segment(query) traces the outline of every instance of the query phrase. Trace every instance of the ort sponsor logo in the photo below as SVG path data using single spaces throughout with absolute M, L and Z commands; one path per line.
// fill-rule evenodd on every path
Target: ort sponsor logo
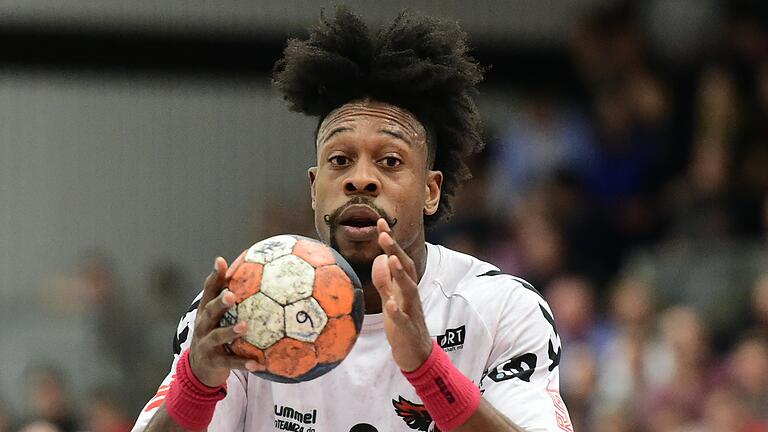
M 451 329 L 447 329 L 444 334 L 437 336 L 437 341 L 440 347 L 447 352 L 462 349 L 465 340 L 466 330 L 466 325 Z

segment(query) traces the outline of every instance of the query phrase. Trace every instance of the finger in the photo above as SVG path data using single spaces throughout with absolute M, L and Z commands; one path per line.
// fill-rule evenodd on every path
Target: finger
M 382 232 L 391 233 L 391 229 L 388 224 L 386 220 L 383 218 L 379 218 L 376 223 L 378 232 L 380 233 Z
M 412 259 L 408 255 L 397 243 L 391 235 L 389 228 L 386 222 L 382 217 L 377 222 L 377 229 L 379 232 L 378 243 L 387 255 L 393 255 L 398 257 L 406 270 L 415 280 L 416 276 L 415 265 Z
M 390 256 L 388 259 L 388 264 L 394 283 L 402 299 L 400 303 L 401 307 L 405 312 L 410 313 L 414 306 L 421 307 L 418 289 L 417 285 L 403 267 L 402 264 L 397 256 Z
M 233 275 L 235 270 L 245 261 L 245 257 L 248 253 L 248 249 L 246 249 L 234 260 L 227 270 L 225 274 L 225 279 L 230 280 Z
M 392 278 L 387 256 L 383 254 L 375 257 L 372 267 L 372 282 L 381 296 L 382 302 L 392 295 L 391 288 Z
M 226 311 L 236 304 L 236 295 L 227 289 L 223 289 L 217 297 L 207 303 L 203 308 L 202 313 L 199 313 L 196 320 L 195 331 L 200 333 L 202 335 L 219 326 L 219 322 Z
M 386 316 L 394 322 L 398 327 L 402 327 L 410 323 L 409 317 L 404 313 L 397 300 L 393 297 L 390 297 L 383 302 L 383 310 Z
M 201 342 L 204 346 L 214 347 L 223 345 L 231 342 L 247 333 L 248 329 L 247 322 L 241 321 L 233 326 L 224 327 L 213 329 L 205 336 Z
M 225 285 L 227 268 L 227 262 L 221 257 L 217 257 L 214 262 L 213 270 L 208 276 L 204 283 L 203 295 L 198 307 L 198 311 L 201 311 L 210 301 L 218 296 Z

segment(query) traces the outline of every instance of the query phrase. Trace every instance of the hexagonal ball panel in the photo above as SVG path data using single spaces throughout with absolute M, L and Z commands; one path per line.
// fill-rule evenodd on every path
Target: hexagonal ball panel
M 297 238 L 287 235 L 280 235 L 271 237 L 258 242 L 249 248 L 245 257 L 245 261 L 254 263 L 265 264 L 283 256 L 290 254 L 297 241 Z
M 240 302 L 249 297 L 255 294 L 259 291 L 262 277 L 263 265 L 256 263 L 242 262 L 232 274 L 229 284 L 229 290 L 235 294 L 236 298 L 236 302 Z
M 282 305 L 286 305 L 311 296 L 314 284 L 314 270 L 311 265 L 307 263 L 300 258 L 293 255 L 288 255 L 277 259 L 265 265 L 262 275 L 261 292 Z
M 343 360 L 351 350 L 359 335 L 354 322 L 350 314 L 345 316 L 330 319 L 326 325 L 323 331 L 314 342 L 315 349 L 320 363 L 328 363 L 337 362 Z
M 303 259 L 316 268 L 322 266 L 335 264 L 336 260 L 331 251 L 330 247 L 318 241 L 306 238 L 300 238 L 293 249 L 293 254 Z
M 258 293 L 253 296 L 246 299 L 241 303 L 237 305 L 238 319 L 248 321 L 248 332 L 243 338 L 248 342 L 261 349 L 265 349 L 284 337 L 284 311 L 282 307 L 274 301 L 261 293 Z
M 325 313 L 319 304 L 315 299 L 310 297 L 285 306 L 285 325 L 286 335 L 295 339 L 308 342 L 314 342 L 325 326 L 327 322 L 327 318 Z
M 351 280 L 343 270 L 337 265 L 320 267 L 316 269 L 315 288 L 313 292 L 313 296 L 319 303 L 329 317 L 336 317 L 351 313 L 354 302 L 354 289 Z
M 266 363 L 267 371 L 276 375 L 289 378 L 296 378 L 308 372 L 317 365 L 317 358 L 314 348 L 311 343 L 304 342 L 289 338 L 284 338 L 265 351 Z

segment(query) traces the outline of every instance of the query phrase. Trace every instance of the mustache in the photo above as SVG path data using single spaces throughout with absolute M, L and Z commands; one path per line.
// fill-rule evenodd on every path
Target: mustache
M 379 216 L 385 220 L 390 228 L 393 228 L 398 222 L 397 218 L 390 217 L 386 211 L 375 204 L 371 198 L 362 196 L 357 196 L 350 199 L 348 202 L 334 210 L 332 213 L 324 215 L 324 222 L 333 229 L 338 226 L 338 219 L 341 213 L 349 207 L 353 205 L 366 205 L 375 211 Z

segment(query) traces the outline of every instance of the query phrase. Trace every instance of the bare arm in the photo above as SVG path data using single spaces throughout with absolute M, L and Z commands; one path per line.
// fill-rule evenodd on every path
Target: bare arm
M 452 430 L 452 432 L 482 432 L 486 431 L 491 432 L 526 432 L 524 429 L 518 426 L 501 413 L 489 403 L 483 399 L 480 404 L 476 412 L 462 425 Z
M 176 423 L 168 414 L 163 404 L 157 411 L 150 421 L 145 430 L 145 432 L 156 432 L 160 431 L 169 432 L 181 432 L 188 431 Z

